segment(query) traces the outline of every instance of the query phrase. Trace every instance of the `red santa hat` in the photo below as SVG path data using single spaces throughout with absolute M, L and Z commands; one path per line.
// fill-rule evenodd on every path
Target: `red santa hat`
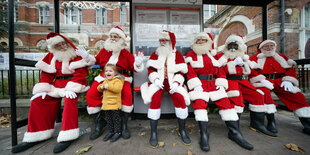
M 46 38 L 47 43 L 49 46 L 53 46 L 61 42 L 65 41 L 69 43 L 74 49 L 77 49 L 75 45 L 69 40 L 64 36 L 58 33 L 52 32 L 50 32 L 47 36 L 47 40 Z
M 227 38 L 225 42 L 225 44 L 226 48 L 228 44 L 234 42 L 237 44 L 238 44 L 238 49 L 242 51 L 244 51 L 244 58 L 242 59 L 248 59 L 249 56 L 247 54 L 247 47 L 246 43 L 244 39 L 241 35 L 237 35 L 233 34 L 231 35 Z
M 214 41 L 212 35 L 210 33 L 202 32 L 197 35 L 195 37 L 191 45 L 195 44 L 198 39 L 206 39 L 211 42 L 212 42 L 211 49 L 212 47 L 211 51 L 211 55 L 214 55 L 212 56 L 216 55 L 217 52 L 214 48 Z
M 110 30 L 109 35 L 112 33 L 115 33 L 119 35 L 123 40 L 124 38 L 124 41 L 127 41 L 125 42 L 130 41 L 130 37 L 126 35 L 126 33 L 118 26 L 116 26 Z
M 261 42 L 257 47 L 258 52 L 262 52 L 260 50 L 264 45 L 268 43 L 272 43 L 276 46 L 277 46 L 276 42 L 272 40 L 265 40 Z
M 160 31 L 159 38 L 160 39 L 166 39 L 171 41 L 172 49 L 174 50 L 176 42 L 176 38 L 174 34 L 174 33 L 164 30 L 161 32 Z

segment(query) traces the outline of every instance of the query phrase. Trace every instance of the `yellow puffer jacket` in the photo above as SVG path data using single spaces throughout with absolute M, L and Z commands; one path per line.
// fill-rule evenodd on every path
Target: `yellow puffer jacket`
M 105 110 L 116 110 L 121 109 L 121 94 L 124 82 L 124 80 L 119 78 L 113 77 L 115 78 L 109 79 L 107 79 L 97 87 L 97 88 L 99 92 L 103 92 L 102 108 L 100 109 Z M 101 89 L 101 86 L 105 86 L 103 85 L 108 84 L 108 88 L 106 89 Z

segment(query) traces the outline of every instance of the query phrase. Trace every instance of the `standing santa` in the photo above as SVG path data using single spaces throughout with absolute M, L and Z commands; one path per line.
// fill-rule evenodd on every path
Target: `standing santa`
M 23 151 L 39 143 L 52 137 L 54 130 L 54 126 L 58 111 L 61 105 L 62 98 L 64 98 L 64 107 L 62 117 L 63 115 L 61 130 L 57 138 L 57 143 L 53 151 L 55 153 L 63 152 L 73 141 L 79 137 L 78 118 L 78 110 L 77 103 L 79 94 L 87 91 L 89 87 L 86 80 L 86 76 L 88 75 L 88 67 L 94 64 L 95 58 L 87 53 L 84 48 L 81 47 L 78 49 L 66 38 L 62 35 L 57 33 L 52 32 L 47 35 L 47 41 L 49 53 L 44 58 L 38 62 L 35 66 L 41 70 L 41 77 L 40 82 L 35 85 L 33 89 L 33 96 L 31 99 L 31 103 L 28 120 L 28 125 L 27 132 L 24 134 L 23 143 L 13 147 L 11 152 L 15 153 Z
M 109 35 L 109 39 L 106 40 L 104 44 L 104 48 L 100 51 L 96 57 L 96 62 L 102 69 L 107 64 L 111 64 L 116 65 L 118 72 L 124 76 L 125 80 L 124 85 L 122 91 L 122 120 L 122 138 L 126 139 L 130 138 L 130 133 L 128 129 L 127 124 L 128 118 L 133 109 L 132 99 L 132 92 L 131 87 L 132 79 L 131 72 L 135 71 L 139 72 L 143 71 L 144 67 L 143 62 L 143 55 L 141 54 L 135 58 L 129 51 L 125 49 L 125 42 L 130 40 L 126 34 L 120 27 L 116 26 L 110 30 Z M 104 71 L 101 72 L 95 79 L 91 87 L 87 93 L 86 98 L 88 106 L 87 109 L 88 113 L 94 118 L 95 126 L 95 131 L 90 135 L 90 139 L 93 140 L 99 137 L 103 132 L 104 127 L 106 123 L 102 115 L 101 107 L 102 103 L 102 93 L 98 92 L 97 88 L 99 84 L 105 80 Z

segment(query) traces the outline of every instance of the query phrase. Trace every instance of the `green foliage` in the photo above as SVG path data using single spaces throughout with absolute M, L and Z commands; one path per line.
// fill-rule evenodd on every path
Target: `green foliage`
M 89 73 L 87 77 L 86 76 L 86 80 L 88 81 L 89 86 L 91 86 L 93 82 L 95 77 L 100 74 L 101 70 L 102 69 L 93 69 L 89 70 Z

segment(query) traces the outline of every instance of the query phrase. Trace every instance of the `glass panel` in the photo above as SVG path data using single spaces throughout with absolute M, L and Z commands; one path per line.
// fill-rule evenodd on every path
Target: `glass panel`
M 310 27 L 310 4 L 309 2 L 306 6 L 305 4 L 305 27 Z

